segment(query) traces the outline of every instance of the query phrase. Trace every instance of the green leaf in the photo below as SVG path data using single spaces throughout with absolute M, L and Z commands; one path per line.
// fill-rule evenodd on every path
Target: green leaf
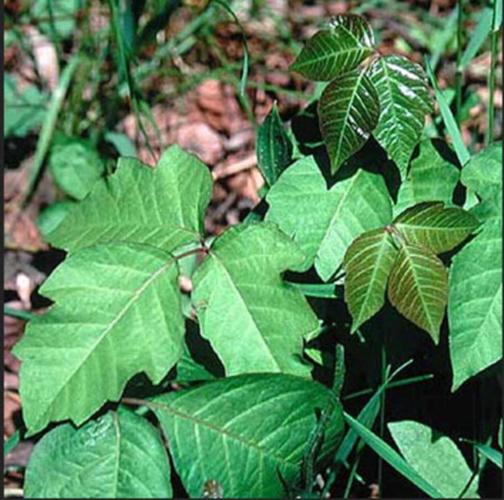
M 427 78 L 421 66 L 408 60 L 404 57 L 392 55 L 379 58 L 372 65 L 369 70 L 369 77 L 375 86 L 379 96 L 380 108 L 380 115 L 378 124 L 372 133 L 398 167 L 401 173 L 401 178 L 405 177 L 410 157 L 422 134 L 426 114 L 431 113 L 433 109 L 427 82 Z
M 364 17 L 354 14 L 340 14 L 331 17 L 327 23 L 327 27 L 332 29 L 343 28 L 347 30 L 357 41 L 366 47 L 373 48 L 375 44 L 373 31 L 371 26 Z
M 360 169 L 350 178 L 338 182 L 328 190 L 326 182 L 313 157 L 307 157 L 298 161 L 287 170 L 267 194 L 266 199 L 270 207 L 265 220 L 274 222 L 297 242 L 307 257 L 298 270 L 305 270 L 314 263 L 318 274 L 326 282 L 342 263 L 347 248 L 356 237 L 368 230 L 383 226 L 391 222 L 392 216 L 391 200 L 382 176 Z
M 379 96 L 372 82 L 366 74 L 358 71 L 351 71 L 336 78 L 324 89 L 319 102 L 318 111 L 322 136 L 326 145 L 331 162 L 331 169 L 334 174 L 344 161 L 361 148 L 368 139 L 378 122 L 380 111 Z
M 45 119 L 46 111 L 49 98 L 38 90 L 36 86 L 32 85 L 25 86 L 22 91 L 18 88 L 19 86 L 17 78 L 14 74 L 4 73 L 4 137 L 24 137 L 31 131 L 40 127 Z
M 201 497 L 206 482 L 216 480 L 223 490 L 223 498 L 280 498 L 285 496 L 283 484 L 295 484 L 300 478 L 302 457 L 311 431 L 315 426 L 319 415 L 333 396 L 330 390 L 318 383 L 294 376 L 279 374 L 255 374 L 227 378 L 207 383 L 189 390 L 174 392 L 154 398 L 153 408 L 169 443 L 174 466 L 180 476 L 184 486 L 191 497 Z M 334 452 L 342 436 L 344 428 L 341 405 L 337 402 L 326 432 L 319 458 L 324 459 Z
M 497 190 L 502 191 L 502 142 L 493 143 L 478 154 L 472 157 L 462 171 L 461 178 L 461 182 L 468 188 L 476 192 L 481 198 L 485 199 L 491 196 Z
M 118 412 L 109 412 L 95 421 L 91 421 L 79 429 L 74 428 L 71 424 L 60 425 L 48 433 L 36 444 L 27 467 L 24 488 L 26 498 L 171 498 L 173 494 L 170 479 L 170 466 L 165 448 L 158 431 L 144 419 L 121 407 Z
M 499 451 L 486 444 L 478 443 L 474 443 L 475 448 L 479 451 L 481 455 L 485 457 L 492 462 L 496 466 L 501 469 L 503 468 L 503 461 L 502 452 Z
M 51 232 L 53 232 L 62 221 L 65 218 L 75 205 L 75 202 L 71 201 L 62 201 L 51 204 L 42 211 L 37 218 L 37 226 L 45 239 Z
M 289 285 L 301 291 L 304 295 L 308 297 L 325 298 L 343 298 L 341 294 L 337 291 L 335 283 L 321 283 L 323 284 L 315 283 L 304 283 L 288 282 Z
M 345 255 L 344 264 L 346 274 L 345 281 L 345 300 L 352 316 L 352 325 L 351 332 L 353 333 L 366 321 L 379 311 L 385 303 L 385 294 L 388 278 L 397 256 L 398 251 L 391 236 L 387 230 L 382 228 L 365 233 L 356 239 L 348 249 Z
M 109 400 L 117 401 L 127 381 L 134 375 L 143 371 L 155 383 L 159 383 L 181 356 L 184 330 L 178 286 L 178 269 L 174 260 L 164 252 L 150 247 L 132 244 L 94 246 L 80 250 L 65 260 L 42 286 L 40 292 L 57 303 L 47 313 L 30 321 L 22 340 L 15 347 L 14 353 L 22 361 L 20 390 L 23 406 L 23 418 L 31 435 L 42 429 L 50 422 L 69 418 L 78 426 Z
M 111 176 L 97 182 L 88 196 L 77 206 L 70 213 L 49 237 L 49 242 L 58 247 L 73 251 L 86 246 L 113 241 L 144 243 L 159 247 L 167 251 L 171 251 L 184 244 L 199 241 L 203 225 L 203 213 L 211 198 L 212 182 L 208 168 L 195 157 L 183 151 L 177 146 L 171 146 L 162 156 L 154 170 L 131 158 L 120 158 L 117 171 Z
M 120 156 L 127 156 L 136 157 L 137 154 L 135 146 L 129 137 L 125 134 L 112 131 L 107 131 L 104 135 L 104 140 L 113 145 L 115 149 L 116 149 Z
M 454 442 L 448 437 L 440 435 L 427 426 L 417 422 L 404 420 L 387 424 L 388 428 L 396 444 L 408 463 L 416 472 L 441 492 L 440 498 L 458 498 L 471 478 L 472 472 L 468 466 L 462 454 Z M 477 477 L 463 496 L 465 498 L 478 498 L 478 481 Z
M 362 17 L 354 15 L 340 15 L 331 19 L 327 28 L 317 32 L 313 37 L 308 40 L 305 46 L 292 65 L 290 69 L 299 73 L 310 80 L 323 81 L 329 81 L 342 74 L 354 69 L 365 59 L 373 53 L 374 38 L 371 27 Z
M 453 194 L 460 176 L 459 170 L 456 166 L 441 155 L 441 151 L 448 148 L 442 140 L 426 140 L 419 143 L 419 155 L 411 160 L 409 172 L 399 188 L 396 204 L 394 208 L 394 213 L 399 214 L 407 208 L 422 202 L 433 201 L 440 201 L 448 205 L 453 205 Z
M 486 222 L 482 231 L 455 256 L 450 271 L 450 289 L 448 315 L 450 330 L 449 339 L 450 355 L 453 372 L 452 392 L 458 389 L 465 381 L 499 360 L 502 356 L 502 218 L 495 218 Z
M 373 450 L 384 460 L 403 476 L 428 495 L 433 498 L 444 498 L 438 489 L 415 471 L 398 453 L 379 437 L 344 411 L 344 418 L 349 425 L 366 443 Z
M 282 372 L 309 376 L 310 366 L 302 361 L 303 338 L 308 338 L 318 330 L 318 320 L 300 291 L 284 283 L 279 274 L 303 261 L 303 256 L 296 244 L 274 225 L 265 222 L 231 227 L 212 244 L 209 255 L 196 272 L 193 279 L 194 289 L 192 299 L 197 310 L 202 336 L 209 340 L 225 368 L 227 376 L 250 372 Z
M 49 36 L 54 43 L 61 37 L 67 38 L 72 36 L 75 32 L 76 19 L 78 16 L 81 5 L 79 0 L 35 0 L 30 7 L 30 11 L 34 18 L 38 19 L 37 27 Z
M 54 139 L 49 158 L 49 166 L 54 179 L 58 187 L 72 197 L 81 200 L 88 194 L 97 180 L 104 174 L 105 166 L 99 155 L 98 151 L 93 147 L 90 141 L 74 137 L 60 135 Z
M 284 128 L 275 103 L 262 124 L 258 127 L 256 147 L 258 166 L 266 182 L 271 186 L 275 183 L 282 172 L 292 161 L 293 146 Z
M 391 303 L 401 314 L 416 325 L 429 333 L 436 344 L 439 342 L 439 331 L 443 318 L 448 296 L 448 273 L 440 260 L 423 247 L 409 244 L 403 244 L 396 259 L 389 278 L 388 289 L 388 296 Z
M 393 225 L 404 237 L 408 243 L 424 247 L 437 254 L 449 251 L 465 240 L 479 225 L 479 221 L 470 213 L 458 207 L 444 208 L 443 203 L 433 202 L 424 202 L 406 210 L 395 219 Z

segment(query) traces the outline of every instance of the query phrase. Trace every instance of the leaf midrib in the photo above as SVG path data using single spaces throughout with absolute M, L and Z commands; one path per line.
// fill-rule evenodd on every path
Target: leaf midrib
M 384 236 L 381 236 L 381 240 L 379 247 L 378 254 L 373 267 L 371 277 L 369 281 L 369 285 L 367 286 L 364 294 L 365 296 L 362 307 L 360 309 L 357 322 L 360 326 L 362 320 L 363 312 L 371 294 L 371 290 L 374 286 L 375 279 L 378 271 L 380 267 L 379 265 L 386 255 L 389 249 L 388 240 L 389 236 L 384 231 Z M 385 284 L 388 280 L 388 276 L 387 276 Z
M 258 325 L 243 296 L 241 291 L 238 286 L 235 282 L 231 273 L 225 265 L 224 261 L 220 258 L 216 252 L 210 251 L 212 256 L 219 264 L 231 284 L 233 288 L 237 293 L 250 317 L 260 338 L 272 360 L 280 372 L 282 372 L 282 368 L 281 366 L 275 357 L 271 348 L 266 339 Z
M 339 50 L 338 52 L 334 52 L 328 55 L 324 55 L 312 58 L 304 62 L 296 63 L 292 68 L 297 69 L 307 66 L 315 64 L 325 60 L 339 57 L 343 55 L 348 54 L 355 52 L 364 52 L 369 51 L 371 54 L 372 50 L 365 47 L 354 47 L 344 50 Z
M 198 418 L 166 404 L 149 401 L 149 406 L 163 410 L 175 416 L 186 420 L 196 427 L 199 426 L 209 429 L 224 437 L 227 437 L 257 451 L 261 455 L 271 457 L 279 462 L 289 466 L 295 466 L 296 462 L 291 462 L 275 454 L 274 452 L 268 453 L 268 451 L 260 446 L 254 441 L 247 440 L 236 434 L 230 432 L 202 419 Z
M 50 412 L 54 403 L 73 378 L 86 363 L 96 350 L 101 343 L 112 330 L 127 313 L 131 307 L 138 300 L 141 295 L 155 279 L 169 268 L 175 261 L 171 259 L 158 269 L 138 288 L 134 292 L 132 296 L 127 302 L 114 319 L 113 319 L 90 347 L 85 357 L 74 369 L 62 384 L 57 392 L 51 400 L 46 409 L 41 413 L 36 421 L 37 426 L 39 422 L 44 421 L 44 417 Z
M 338 163 L 341 163 L 341 146 L 343 138 L 346 132 L 348 119 L 350 115 L 350 111 L 352 107 L 354 99 L 358 92 L 358 89 L 364 77 L 364 72 L 358 74 L 351 96 L 349 100 L 342 126 L 342 129 L 338 140 L 337 149 L 336 147 Z
M 330 219 L 329 223 L 320 242 L 318 251 L 317 252 L 317 256 L 326 239 L 328 238 L 330 230 L 333 226 L 333 222 L 340 214 L 341 209 L 344 208 L 344 202 L 348 197 L 358 179 L 362 175 L 362 170 L 359 170 L 350 180 L 347 190 L 342 194 L 340 199 L 337 204 L 334 212 Z M 332 193 L 338 189 L 336 184 L 332 189 L 326 192 L 326 196 L 330 197 Z
M 419 286 L 419 283 L 417 271 L 413 261 L 412 255 L 408 250 L 407 246 L 403 246 L 403 250 L 409 262 L 417 291 L 420 298 L 420 302 L 422 306 L 422 309 L 431 329 L 432 333 L 436 331 L 435 325 L 433 324 L 431 316 L 430 316 L 428 307 L 426 307 L 425 300 L 422 292 L 421 294 L 422 287 Z

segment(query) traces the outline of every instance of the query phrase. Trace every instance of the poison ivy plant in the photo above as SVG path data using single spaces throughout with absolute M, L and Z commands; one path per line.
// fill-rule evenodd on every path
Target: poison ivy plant
M 309 435 L 317 422 L 316 410 L 324 409 L 328 400 L 334 396 L 330 390 L 315 382 L 282 374 L 266 374 L 262 375 L 244 375 L 213 382 L 185 391 L 163 395 L 153 399 L 152 406 L 171 445 L 170 451 L 174 464 L 190 497 L 203 497 L 205 483 L 213 479 L 217 480 L 225 498 L 251 497 L 256 498 L 283 496 L 283 483 L 295 484 L 299 481 L 303 455 Z M 343 419 L 341 407 L 338 402 L 326 432 L 319 458 L 323 462 L 341 439 L 343 431 Z
M 479 477 L 472 478 L 472 472 L 459 449 L 449 437 L 440 435 L 427 426 L 415 421 L 401 421 L 389 423 L 388 428 L 394 440 L 405 459 L 413 468 L 442 494 L 444 498 L 459 498 L 463 493 L 463 498 L 477 498 Z
M 413 421 L 394 422 L 388 427 L 404 459 L 371 430 L 386 386 L 392 387 L 383 355 L 397 347 L 391 334 L 379 363 L 383 383 L 356 420 L 344 412 L 338 397 L 345 378 L 339 339 L 365 355 L 348 363 L 376 365 L 371 344 L 380 343 L 389 318 L 374 318 L 387 301 L 405 318 L 431 336 L 434 348 L 447 333 L 454 389 L 502 358 L 502 280 L 501 276 L 502 182 L 498 145 L 492 145 L 460 168 L 450 148 L 440 139 L 421 140 L 425 117 L 433 109 L 423 69 L 403 56 L 378 54 L 370 25 L 358 15 L 333 17 L 309 40 L 291 68 L 308 78 L 323 82 L 311 103 L 326 151 L 297 132 L 286 132 L 275 105 L 258 130 L 256 157 L 266 183 L 262 200 L 243 221 L 207 239 L 203 220 L 213 192 L 210 171 L 199 159 L 172 145 L 152 169 L 133 158 L 119 158 L 115 172 L 108 174 L 90 142 L 66 138 L 54 144 L 47 161 L 57 184 L 70 198 L 42 213 L 39 226 L 51 244 L 69 253 L 39 290 L 52 303 L 46 312 L 32 319 L 13 353 L 21 360 L 20 392 L 27 437 L 57 423 L 37 442 L 26 472 L 25 497 L 166 497 L 188 494 L 192 497 L 286 497 L 330 494 L 340 465 L 349 463 L 353 447 L 358 457 L 364 443 L 430 496 L 477 496 L 478 483 L 453 442 L 445 436 L 435 439 L 431 429 Z M 480 453 L 493 453 L 478 438 Z M 354 344 L 348 336 L 356 331 L 361 341 Z M 351 428 L 343 444 L 344 420 Z M 421 377 L 396 381 L 401 386 Z
M 326 28 L 318 32 L 309 40 L 296 60 L 291 66 L 291 70 L 298 72 L 307 78 L 314 80 L 328 81 L 352 69 L 373 53 L 374 38 L 372 30 L 368 23 L 361 17 L 352 15 L 334 17 L 328 24 Z
M 355 70 L 341 75 L 332 81 L 324 90 L 320 98 L 318 111 L 320 119 L 321 132 L 331 160 L 332 171 L 336 172 L 345 160 L 362 147 L 377 124 L 380 113 L 378 94 L 369 77 L 365 74 Z
M 215 240 L 210 249 L 208 258 L 196 272 L 194 282 L 193 302 L 197 310 L 202 335 L 209 340 L 224 365 L 227 375 L 233 375 L 250 372 L 281 372 L 307 376 L 310 369 L 309 365 L 302 362 L 303 338 L 310 338 L 318 329 L 318 321 L 301 293 L 296 289 L 282 282 L 280 273 L 302 261 L 303 255 L 292 241 L 274 226 L 263 223 L 246 225 L 228 229 L 223 235 Z M 238 345 L 234 340 L 238 333 L 240 340 Z
M 420 139 L 424 123 L 425 115 L 432 111 L 432 105 L 427 86 L 427 78 L 420 66 L 403 57 L 394 55 L 378 58 L 370 67 L 370 78 L 376 88 L 379 97 L 380 109 L 380 119 L 374 131 L 374 135 L 378 141 L 397 165 L 403 177 L 406 173 L 410 157 L 416 145 Z
M 87 423 L 78 430 L 69 423 L 59 426 L 45 435 L 37 445 L 31 457 L 25 480 L 24 492 L 27 498 L 81 498 L 84 491 L 87 498 L 171 498 L 173 494 L 170 477 L 170 466 L 167 454 L 159 433 L 147 420 L 120 406 L 118 412 L 110 412 L 96 420 Z
M 304 270 L 314 263 L 318 273 L 324 281 L 328 281 L 342 263 L 345 252 L 353 239 L 365 231 L 388 224 L 392 218 L 392 204 L 385 182 L 381 176 L 359 168 L 350 178 L 336 182 L 329 190 L 323 175 L 312 156 L 299 160 L 284 173 L 265 197 L 270 207 L 265 220 L 276 223 L 286 233 L 293 237 L 307 256 L 299 269 Z
M 275 183 L 282 172 L 292 162 L 293 146 L 284 128 L 275 103 L 264 121 L 258 129 L 256 146 L 258 166 L 261 171 L 266 182 L 270 186 Z
M 158 383 L 176 363 L 181 355 L 184 329 L 177 279 L 178 273 L 176 261 L 166 253 L 154 248 L 131 243 L 125 244 L 91 246 L 73 254 L 54 272 L 41 289 L 41 293 L 57 303 L 48 313 L 31 321 L 22 340 L 15 348 L 15 354 L 23 361 L 21 371 L 21 392 L 24 421 L 31 434 L 43 429 L 49 422 L 70 418 L 77 425 L 82 423 L 108 400 L 118 400 L 128 379 L 144 370 L 154 383 Z M 65 356 L 57 355 L 64 350 Z
M 497 144 L 490 147 L 472 159 L 462 171 L 462 181 L 480 197 L 482 201 L 472 210 L 481 217 L 483 224 L 481 229 L 474 239 L 468 243 L 454 259 L 450 272 L 450 299 L 448 313 L 450 328 L 450 353 L 453 372 L 453 380 L 452 389 L 455 390 L 468 379 L 502 358 L 502 168 L 502 164 L 498 161 L 501 144 Z
M 442 262 L 436 255 L 451 250 L 467 238 L 479 225 L 478 220 L 471 214 L 457 207 L 445 208 L 441 202 L 425 202 L 407 209 L 396 217 L 392 223 L 380 229 L 364 233 L 350 245 L 345 255 L 344 264 L 346 273 L 345 286 L 345 298 L 353 319 L 352 332 L 381 309 L 384 303 L 384 293 L 387 288 L 389 301 L 405 317 L 430 334 L 436 344 L 439 340 L 439 331 L 448 299 L 448 274 Z
M 425 117 L 433 109 L 427 83 L 427 77 L 421 67 L 402 56 L 382 56 L 374 50 L 374 38 L 371 29 L 364 20 L 353 15 L 338 15 L 331 20 L 328 27 L 318 32 L 308 41 L 291 68 L 309 79 L 330 82 L 323 92 L 319 104 L 320 129 L 331 160 L 332 172 L 336 172 L 347 159 L 364 145 L 372 133 L 398 167 L 403 179 L 406 175 L 410 157 L 421 136 Z M 369 57 L 373 59 L 364 67 L 358 66 Z
M 450 150 L 442 140 L 423 140 L 418 145 L 418 156 L 413 155 L 407 176 L 401 184 L 398 191 L 397 202 L 394 207 L 394 214 L 397 215 L 415 204 L 432 201 L 440 201 L 449 206 L 454 204 L 454 192 L 460 177 L 460 172 L 456 165 L 456 161 L 450 158 Z
M 204 164 L 176 146 L 172 146 L 163 155 L 154 169 L 150 168 L 131 158 L 121 158 L 113 175 L 95 183 L 90 193 L 82 203 L 76 206 L 48 238 L 49 242 L 55 246 L 70 251 L 99 243 L 120 241 L 150 244 L 171 251 L 184 244 L 200 241 L 203 224 L 203 214 L 210 200 L 212 183 L 208 170 Z

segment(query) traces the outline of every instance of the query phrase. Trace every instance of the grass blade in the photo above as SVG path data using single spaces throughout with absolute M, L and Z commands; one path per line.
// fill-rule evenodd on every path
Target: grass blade
M 458 70 L 463 71 L 469 64 L 476 55 L 490 33 L 492 26 L 493 12 L 491 8 L 484 8 L 481 13 L 476 27 L 472 36 L 461 57 Z
M 488 112 L 488 121 L 486 133 L 486 145 L 490 144 L 493 140 L 494 134 L 494 129 L 495 113 L 494 106 L 496 75 L 496 71 L 499 48 L 497 43 L 499 34 L 500 26 L 502 18 L 502 0 L 494 0 L 493 11 L 493 15 L 491 41 L 491 53 L 490 70 L 487 84 L 489 93 Z
M 413 377 L 402 379 L 395 382 L 392 382 L 387 385 L 387 390 L 394 388 L 412 384 L 432 379 L 435 376 L 432 374 L 426 374 Z M 368 388 L 347 395 L 343 397 L 343 400 L 349 400 L 351 399 L 373 393 L 373 388 Z
M 443 29 L 430 59 L 430 63 L 433 69 L 435 70 L 441 58 L 446 51 L 448 45 L 452 39 L 457 26 L 457 22 L 459 14 L 459 6 L 457 5 L 452 12 L 446 21 Z
M 4 457 L 5 457 L 17 446 L 20 441 L 20 432 L 21 431 L 17 430 L 4 442 Z
M 433 498 L 442 498 L 443 496 L 438 490 L 429 483 L 412 468 L 393 448 L 358 421 L 344 411 L 344 417 L 349 426 L 358 434 L 360 438 L 384 460 L 398 472 L 429 496 Z
M 502 453 L 486 444 L 478 443 L 474 443 L 475 448 L 479 451 L 479 453 L 485 457 L 494 464 L 501 469 L 503 468 L 503 460 Z
M 452 140 L 456 155 L 461 165 L 463 166 L 470 160 L 470 154 L 463 141 L 457 124 L 444 95 L 439 87 L 438 83 L 427 58 L 424 59 L 428 76 L 434 89 L 436 99 L 438 103 L 442 117 L 448 133 Z
M 34 314 L 26 311 L 16 309 L 8 306 L 4 306 L 4 315 L 12 317 L 29 321 L 30 320 L 35 316 Z
M 240 97 L 245 98 L 245 94 L 248 77 L 249 69 L 249 54 L 246 35 L 243 27 L 235 13 L 227 2 L 226 0 L 214 0 L 214 2 L 222 7 L 233 19 L 236 23 L 240 30 L 242 35 L 244 52 L 242 71 L 239 88 L 239 93 Z
M 42 169 L 46 155 L 50 146 L 59 113 L 63 105 L 66 94 L 75 71 L 80 60 L 79 54 L 73 56 L 65 67 L 62 73 L 57 88 L 53 91 L 46 118 L 42 126 L 28 180 L 25 193 L 25 203 L 29 200 L 34 191 Z

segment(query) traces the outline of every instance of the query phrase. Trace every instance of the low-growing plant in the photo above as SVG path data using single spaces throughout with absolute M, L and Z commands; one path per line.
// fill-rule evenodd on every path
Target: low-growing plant
M 175 474 L 190 497 L 279 497 L 329 493 L 340 466 L 345 464 L 359 437 L 426 494 L 436 496 L 475 495 L 478 482 L 455 444 L 447 437 L 432 443 L 433 430 L 415 421 L 392 422 L 389 429 L 404 458 L 369 430 L 376 418 L 380 396 L 392 379 L 388 376 L 356 420 L 343 412 L 339 396 L 343 383 L 343 355 L 333 334 L 325 348 L 319 341 L 335 328 L 307 297 L 323 297 L 329 308 L 347 304 L 352 323 L 339 322 L 339 338 L 369 325 L 388 300 L 411 324 L 411 336 L 427 333 L 437 345 L 443 332 L 448 335 L 454 390 L 501 358 L 501 176 L 498 145 L 492 145 L 460 168 L 444 141 L 422 138 L 424 120 L 434 107 L 422 67 L 399 55 L 381 56 L 375 48 L 372 29 L 363 18 L 349 14 L 335 17 L 309 40 L 291 68 L 310 79 L 326 82 L 309 126 L 293 126 L 287 133 L 275 106 L 258 131 L 257 158 L 267 186 L 264 199 L 246 220 L 211 240 L 205 239 L 203 220 L 213 190 L 209 168 L 176 145 L 167 149 L 154 169 L 128 157 L 120 157 L 115 173 L 81 185 L 71 184 L 78 200 L 46 239 L 69 254 L 39 290 L 55 304 L 46 313 L 32 320 L 14 353 L 22 360 L 20 389 L 28 437 L 55 423 L 70 420 L 48 431 L 36 445 L 25 476 L 26 497 L 172 497 Z M 449 471 L 450 483 L 425 461 L 437 460 Z M 478 197 L 475 206 L 463 208 L 465 188 Z M 322 141 L 304 141 L 302 133 L 317 133 L 318 120 Z M 191 280 L 190 292 L 180 286 L 181 276 Z M 52 169 L 65 168 L 54 153 Z M 447 304 L 449 329 L 441 330 Z M 87 144 L 71 143 L 77 152 Z

